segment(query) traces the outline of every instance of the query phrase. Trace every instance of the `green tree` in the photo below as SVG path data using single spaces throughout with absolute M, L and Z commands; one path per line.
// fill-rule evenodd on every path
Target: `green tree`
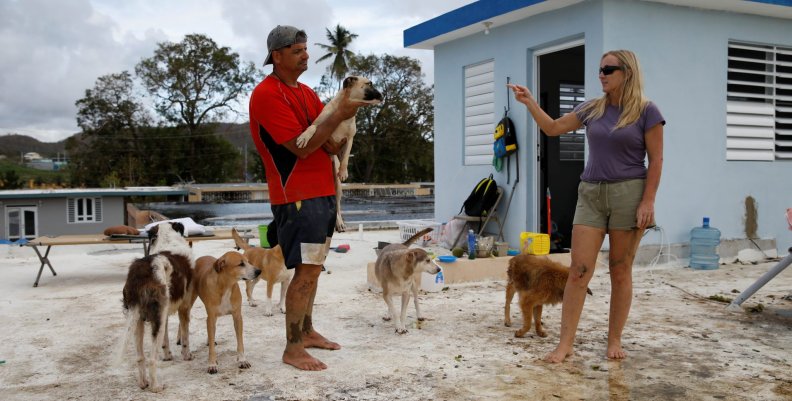
M 178 43 L 163 42 L 159 44 L 152 57 L 142 60 L 136 67 L 136 72 L 147 90 L 153 96 L 156 109 L 166 120 L 186 126 L 188 148 L 186 157 L 191 160 L 203 163 L 212 158 L 216 150 L 209 146 L 216 146 L 216 141 L 197 139 L 207 133 L 200 129 L 202 124 L 220 119 L 228 112 L 233 112 L 241 95 L 249 94 L 258 78 L 258 73 L 252 63 L 241 63 L 237 54 L 227 47 L 220 47 L 209 37 L 199 34 L 190 34 Z M 203 181 L 210 179 L 219 171 L 227 171 L 222 168 L 218 169 L 206 168 L 206 164 L 192 164 L 185 166 L 184 179 Z
M 400 57 L 389 55 L 358 56 L 350 58 L 349 73 L 368 77 L 383 95 L 383 103 L 378 106 L 361 107 L 356 116 L 357 131 L 352 150 L 353 157 L 350 161 L 350 181 L 386 183 L 393 182 L 426 181 L 434 179 L 433 134 L 433 89 L 424 83 L 419 61 L 408 57 Z
M 331 79 L 335 79 L 338 85 L 337 90 L 340 86 L 348 71 L 348 60 L 354 56 L 353 52 L 349 50 L 350 43 L 359 36 L 352 33 L 338 23 L 332 31 L 326 27 L 326 37 L 329 44 L 315 43 L 328 52 L 315 62 L 318 63 L 332 58 L 332 62 L 328 67 L 328 71 Z
M 104 175 L 113 170 L 121 180 L 129 184 L 139 183 L 137 173 L 143 169 L 141 163 L 145 153 L 140 140 L 143 130 L 152 122 L 139 98 L 134 95 L 134 83 L 129 72 L 122 73 L 105 75 L 97 79 L 94 88 L 86 90 L 84 97 L 76 101 L 77 111 L 77 122 L 82 131 L 80 135 L 67 139 L 66 147 L 71 159 L 68 167 L 73 185 L 102 186 Z
M 15 170 L 7 170 L 3 175 L 2 180 L 0 180 L 0 189 L 18 189 L 22 188 L 23 184 L 20 177 Z
M 254 182 L 266 182 L 266 172 L 260 155 L 255 147 L 251 147 L 253 148 L 248 149 L 248 160 L 247 169 L 248 175 L 247 180 Z
M 153 57 L 142 60 L 136 67 L 136 73 L 154 99 L 157 111 L 169 121 L 185 124 L 191 134 L 207 119 L 214 119 L 224 116 L 226 112 L 233 111 L 239 97 L 250 92 L 257 79 L 257 71 L 252 63 L 241 63 L 237 54 L 227 47 L 220 47 L 209 37 L 199 34 L 190 34 L 178 43 L 165 42 L 159 43 Z

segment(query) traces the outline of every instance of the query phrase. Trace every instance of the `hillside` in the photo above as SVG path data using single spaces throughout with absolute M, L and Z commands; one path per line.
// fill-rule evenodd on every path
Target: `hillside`
M 65 153 L 65 139 L 58 142 L 42 142 L 29 136 L 14 134 L 0 136 L 0 154 L 7 156 L 11 160 L 19 161 L 22 153 L 33 152 L 39 153 L 42 157 L 49 158 L 54 157 L 59 153 Z
M 254 145 L 250 133 L 248 123 L 233 124 L 231 123 L 217 123 L 217 127 L 215 131 L 217 135 L 225 139 L 235 147 L 242 148 L 247 144 L 248 149 L 254 149 Z
M 67 138 L 57 142 L 42 142 L 32 137 L 15 134 L 9 135 L 0 135 L 0 154 L 7 156 L 9 160 L 19 162 L 22 154 L 29 152 L 34 152 L 39 153 L 42 157 L 47 158 L 55 157 L 59 153 L 64 154 Z M 249 131 L 249 125 L 246 123 L 235 124 L 229 123 L 217 123 L 216 134 L 228 140 L 235 148 L 242 148 L 247 144 L 248 149 L 253 149 L 254 147 Z

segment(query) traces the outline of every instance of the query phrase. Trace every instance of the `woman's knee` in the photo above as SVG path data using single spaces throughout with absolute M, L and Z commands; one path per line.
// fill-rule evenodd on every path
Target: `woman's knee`
M 594 269 L 594 265 L 589 265 L 585 263 L 573 263 L 570 269 L 568 283 L 573 286 L 585 289 L 593 276 Z
M 628 284 L 632 282 L 632 260 L 621 260 L 613 261 L 609 263 L 609 272 L 612 285 L 617 285 Z

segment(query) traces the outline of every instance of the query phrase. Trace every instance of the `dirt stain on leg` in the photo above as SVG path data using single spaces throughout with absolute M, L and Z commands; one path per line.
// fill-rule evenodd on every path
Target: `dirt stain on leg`
M 302 341 L 302 332 L 299 323 L 291 323 L 289 327 L 290 327 L 287 340 L 290 344 L 301 343 Z

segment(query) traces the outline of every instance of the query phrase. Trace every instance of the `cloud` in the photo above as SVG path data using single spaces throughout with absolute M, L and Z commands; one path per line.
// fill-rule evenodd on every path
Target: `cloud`
M 86 89 L 91 88 L 99 76 L 120 71 L 129 68 L 129 62 L 136 58 L 133 54 L 144 49 L 153 48 L 154 36 L 142 41 L 129 38 L 124 42 L 115 41 L 112 34 L 115 27 L 114 22 L 96 11 L 88 1 L 46 1 L 40 0 L 18 1 L 1 0 L 0 9 L 0 88 L 0 133 L 16 133 L 35 136 L 41 140 L 54 141 L 78 131 L 75 119 L 76 112 L 75 101 L 83 96 Z
M 324 53 L 315 43 L 327 43 L 325 29 L 340 24 L 359 36 L 350 49 L 361 54 L 386 54 L 406 55 L 421 60 L 428 83 L 432 81 L 432 52 L 423 50 L 403 49 L 403 30 L 472 1 L 469 0 L 410 0 L 373 2 L 368 0 L 292 0 L 288 1 L 254 0 L 0 0 L 0 106 L 0 134 L 15 133 L 32 136 L 45 141 L 57 141 L 77 132 L 75 102 L 93 87 L 98 77 L 127 70 L 131 72 L 141 59 L 151 56 L 159 43 L 165 41 L 179 42 L 188 33 L 203 33 L 212 38 L 221 46 L 227 46 L 239 54 L 242 60 L 252 62 L 260 68 L 266 56 L 266 36 L 276 24 L 293 25 L 305 29 L 309 37 L 309 53 L 314 61 Z M 327 63 L 312 64 L 300 80 L 315 87 L 326 70 Z

